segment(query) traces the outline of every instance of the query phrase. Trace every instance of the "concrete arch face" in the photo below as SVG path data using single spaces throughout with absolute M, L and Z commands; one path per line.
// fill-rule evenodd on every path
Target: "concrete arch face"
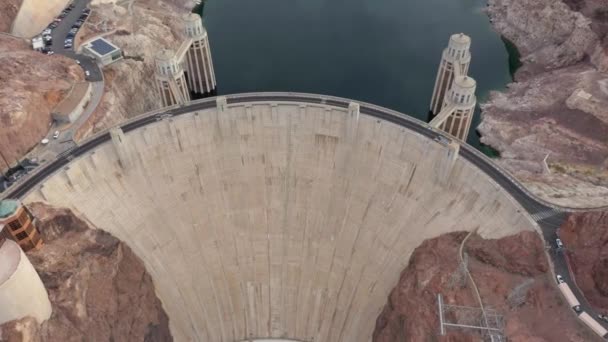
M 129 245 L 141 257 L 154 280 L 157 292 L 169 316 L 172 333 L 177 341 L 240 341 L 250 339 L 286 338 L 301 341 L 370 341 L 376 319 L 412 252 L 424 240 L 447 232 L 477 229 L 485 238 L 497 238 L 533 228 L 533 222 L 519 211 L 520 207 L 480 170 L 460 158 L 452 160 L 445 146 L 399 126 L 365 115 L 349 115 L 346 109 L 311 104 L 254 102 L 231 105 L 220 113 L 213 109 L 183 115 L 128 132 L 116 147 L 108 142 L 72 162 L 69 167 L 46 180 L 41 188 L 29 194 L 25 202 L 42 200 L 76 210 L 101 229 L 107 230 Z

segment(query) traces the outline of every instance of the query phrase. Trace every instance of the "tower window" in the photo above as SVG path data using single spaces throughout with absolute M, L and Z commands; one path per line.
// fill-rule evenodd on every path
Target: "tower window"
M 13 231 L 20 229 L 22 227 L 21 223 L 16 220 L 15 221 L 9 222 L 8 225 Z

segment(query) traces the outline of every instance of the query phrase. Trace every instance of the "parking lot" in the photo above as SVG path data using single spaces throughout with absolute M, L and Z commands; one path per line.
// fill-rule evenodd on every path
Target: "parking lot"
M 101 70 L 94 59 L 88 56 L 77 54 L 74 50 L 75 37 L 78 32 L 84 25 L 90 14 L 90 10 L 87 6 L 91 0 L 73 0 L 62 13 L 55 18 L 42 33 L 43 37 L 47 44 L 43 53 L 53 54 L 54 53 L 60 54 L 76 60 L 80 65 L 84 71 L 86 80 L 92 82 L 101 81 L 103 78 Z

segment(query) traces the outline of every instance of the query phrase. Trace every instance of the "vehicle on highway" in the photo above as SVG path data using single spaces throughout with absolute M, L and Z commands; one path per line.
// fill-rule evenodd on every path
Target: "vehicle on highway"
M 555 240 L 557 249 L 561 249 L 565 247 L 564 246 L 561 240 L 561 239 L 558 238 Z
M 558 284 L 558 287 L 566 299 L 570 307 L 574 309 L 575 312 L 580 313 L 581 311 L 580 303 L 570 288 L 567 283 L 563 282 Z
M 57 130 L 58 131 L 55 131 L 53 135 L 53 139 L 58 139 L 60 134 L 61 133 Z
M 450 142 L 450 140 L 444 137 L 439 135 L 440 136 L 435 137 L 435 139 L 433 139 L 443 145 L 448 145 Z
M 579 316 L 580 319 L 590 328 L 597 334 L 602 337 L 606 337 L 608 334 L 608 330 L 607 330 L 599 323 L 595 320 L 588 314 L 586 312 L 582 312 Z
M 45 139 L 47 138 L 43 139 L 42 138 L 41 143 L 43 145 L 47 145 L 49 143 L 49 139 Z
M 559 284 L 564 283 L 563 277 L 562 276 L 558 274 L 557 276 L 556 274 L 557 283 Z

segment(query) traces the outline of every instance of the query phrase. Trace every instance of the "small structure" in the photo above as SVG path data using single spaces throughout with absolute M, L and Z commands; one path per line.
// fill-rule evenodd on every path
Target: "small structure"
M 156 68 L 155 76 L 157 87 L 163 107 L 165 107 L 184 103 L 190 101 L 190 96 L 186 82 L 183 67 L 179 62 L 174 51 L 165 48 L 158 53 L 155 60 Z
M 36 36 L 31 39 L 33 51 L 34 50 L 39 51 L 43 50 L 43 49 L 45 46 L 43 39 L 41 36 Z
M 470 50 L 471 38 L 461 33 L 451 36 L 447 48 L 443 51 L 432 96 L 430 108 L 433 118 L 430 122 L 431 126 L 442 130 L 454 136 L 462 141 L 466 141 L 471 125 L 476 104 L 476 81 L 467 75 L 471 59 Z
M 25 252 L 35 248 L 38 249 L 43 245 L 39 233 L 34 224 L 30 213 L 18 200 L 2 200 L 0 203 L 0 232 L 6 238 L 14 240 Z
M 160 51 L 156 57 L 155 77 L 162 107 L 165 107 L 188 102 L 192 99 L 216 95 L 216 81 L 208 36 L 203 24 L 201 16 L 194 13 L 184 15 L 184 32 L 185 39 L 176 52 L 166 49 Z
M 208 37 L 207 32 L 203 25 L 202 19 L 198 14 L 192 13 L 187 13 L 184 18 L 184 32 L 188 39 L 186 43 L 188 46 L 184 56 L 178 56 L 183 62 L 190 92 L 204 96 L 215 93 L 216 87 L 216 82 Z
M 97 38 L 83 46 L 83 53 L 96 59 L 101 66 L 106 66 L 123 58 L 121 49 L 107 40 L 103 38 Z
M 52 116 L 55 121 L 59 123 L 72 123 L 78 119 L 83 112 L 91 98 L 91 83 L 87 82 L 81 82 L 74 84 L 67 97 L 60 102 L 52 111 Z

